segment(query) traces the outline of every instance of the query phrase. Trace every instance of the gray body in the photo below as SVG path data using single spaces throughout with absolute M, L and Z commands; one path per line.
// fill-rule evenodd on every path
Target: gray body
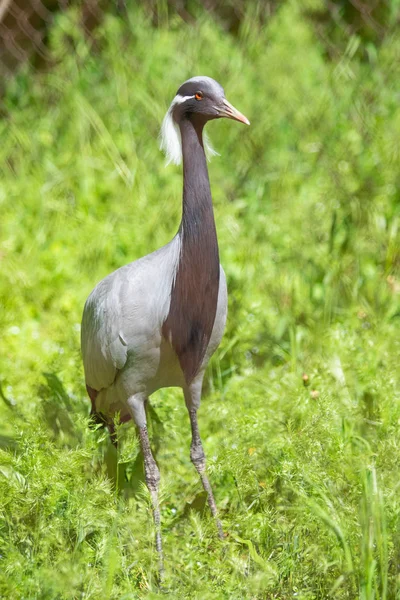
M 227 292 L 225 275 L 221 265 L 216 315 L 209 343 L 198 373 L 192 382 L 187 382 L 170 339 L 164 339 L 162 329 L 170 310 L 171 292 L 177 271 L 181 248 L 181 233 L 178 233 L 170 243 L 150 254 L 115 271 L 100 282 L 91 293 L 86 302 L 83 315 L 81 332 L 83 361 L 87 386 L 99 392 L 95 401 L 96 411 L 110 417 L 119 411 L 122 421 L 131 416 L 128 398 L 139 395 L 143 402 L 158 389 L 165 387 L 180 387 L 187 393 L 189 387 L 201 385 L 207 363 L 221 341 L 225 325 L 227 312 Z M 144 410 L 138 410 L 134 420 L 139 427 L 144 425 Z

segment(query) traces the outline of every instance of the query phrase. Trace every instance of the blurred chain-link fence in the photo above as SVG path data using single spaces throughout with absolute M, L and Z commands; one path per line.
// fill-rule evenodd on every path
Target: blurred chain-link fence
M 124 4 L 122 0 L 115 2 L 104 0 L 86 0 L 78 2 L 74 0 L 0 0 L 0 76 L 4 78 L 14 73 L 18 66 L 29 61 L 36 67 L 50 62 L 51 58 L 48 47 L 48 33 L 56 15 L 74 5 L 79 8 L 81 24 L 85 32 L 89 35 L 103 19 L 106 12 L 116 8 L 122 10 Z
M 38 68 L 52 63 L 48 43 L 49 31 L 56 15 L 73 7 L 79 11 L 81 26 L 89 37 L 109 12 L 123 16 L 129 7 L 129 0 L 0 0 L 0 74 L 3 84 L 7 77 L 15 73 L 20 65 L 28 62 Z M 341 51 L 340 45 L 346 37 L 355 35 L 365 42 L 364 46 L 378 44 L 386 34 L 399 24 L 400 4 L 399 0 L 307 0 L 301 4 L 314 24 L 316 31 L 327 50 L 328 54 L 333 55 Z M 250 10 L 261 23 L 265 23 L 274 11 L 287 0 L 266 0 L 262 2 L 243 0 L 230 0 L 226 2 L 215 0 L 142 0 L 141 5 L 150 14 L 155 25 L 167 25 L 170 14 L 177 14 L 182 19 L 189 22 L 194 21 L 201 11 L 205 10 L 218 20 L 224 28 L 235 34 L 239 33 L 241 24 Z

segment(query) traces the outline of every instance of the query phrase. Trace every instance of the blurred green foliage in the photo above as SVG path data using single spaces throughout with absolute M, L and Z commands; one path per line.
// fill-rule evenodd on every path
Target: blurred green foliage
M 146 12 L 132 6 L 125 21 L 109 15 L 97 31 L 96 52 L 81 35 L 75 10 L 59 15 L 49 42 L 56 66 L 47 73 L 21 72 L 8 86 L 2 105 L 0 163 L 0 322 L 1 326 L 0 379 L 0 597 L 16 599 L 129 599 L 158 597 L 150 504 L 143 482 L 134 429 L 123 425 L 118 457 L 103 430 L 90 430 L 79 348 L 79 325 L 84 301 L 96 282 L 112 270 L 168 242 L 176 231 L 180 220 L 181 168 L 165 167 L 156 139 L 162 118 L 180 83 L 194 74 L 208 74 L 222 83 L 229 99 L 252 120 L 250 129 L 225 121 L 209 124 L 210 137 L 220 154 L 209 166 L 221 255 L 230 293 L 227 332 L 209 368 L 200 419 L 211 476 L 227 537 L 220 545 L 189 458 L 190 428 L 180 391 L 163 390 L 153 396 L 153 434 L 162 475 L 162 523 L 167 566 L 166 592 L 174 599 L 360 598 L 364 600 L 400 598 L 400 588 L 400 433 L 399 350 L 400 287 L 399 112 L 400 34 L 392 31 L 373 52 L 360 52 L 363 41 L 355 35 L 340 40 L 344 50 L 331 61 L 310 20 L 297 2 L 286 2 L 264 26 L 249 10 L 235 39 L 203 12 L 192 25 L 171 14 L 167 26 L 156 28 Z

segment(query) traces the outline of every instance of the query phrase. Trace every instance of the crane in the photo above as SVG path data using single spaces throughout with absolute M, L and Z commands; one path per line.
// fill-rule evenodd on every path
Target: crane
M 161 148 L 166 152 L 167 162 L 179 164 L 183 157 L 183 194 L 182 217 L 178 232 L 168 244 L 146 256 L 118 269 L 100 281 L 88 297 L 84 307 L 81 331 L 81 345 L 87 391 L 92 403 L 92 415 L 95 420 L 106 424 L 113 434 L 113 416 L 119 412 L 121 423 L 132 419 L 138 428 L 146 481 L 151 497 L 160 576 L 164 570 L 158 493 L 160 474 L 150 446 L 145 409 L 149 396 L 162 387 L 181 387 L 190 419 L 192 437 L 190 457 L 201 479 L 221 539 L 223 532 L 211 486 L 206 471 L 206 462 L 198 425 L 197 412 L 200 406 L 202 383 L 207 363 L 221 341 L 227 316 L 227 291 L 225 274 L 219 261 L 219 252 L 205 151 L 212 151 L 202 130 L 208 121 L 224 117 L 250 125 L 249 120 L 227 101 L 222 86 L 211 77 L 199 76 L 185 81 L 178 90 L 163 120 L 161 131 Z

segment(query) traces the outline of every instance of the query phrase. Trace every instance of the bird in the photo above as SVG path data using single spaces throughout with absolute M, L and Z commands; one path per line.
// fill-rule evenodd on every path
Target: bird
M 169 243 L 147 255 L 119 268 L 99 282 L 88 297 L 84 306 L 81 329 L 81 347 L 87 392 L 91 401 L 93 419 L 108 426 L 113 436 L 113 418 L 119 413 L 120 423 L 132 419 L 137 427 L 144 463 L 145 481 L 151 497 L 160 579 L 164 572 L 159 499 L 160 472 L 151 450 L 146 417 L 146 405 L 150 396 L 160 388 L 177 387 L 182 389 L 190 420 L 192 438 L 190 449 L 190 458 L 200 477 L 220 539 L 224 536 L 214 496 L 206 471 L 206 460 L 199 431 L 197 414 L 200 404 L 203 379 L 208 362 L 222 340 L 227 316 L 227 289 L 225 273 L 221 265 L 207 164 L 207 153 L 214 153 L 203 130 L 208 121 L 227 118 L 249 125 L 250 121 L 226 99 L 223 87 L 215 80 L 207 76 L 197 76 L 189 79 L 180 86 L 163 120 L 160 135 L 160 147 L 166 154 L 167 163 L 183 164 L 182 218 L 177 233 Z

